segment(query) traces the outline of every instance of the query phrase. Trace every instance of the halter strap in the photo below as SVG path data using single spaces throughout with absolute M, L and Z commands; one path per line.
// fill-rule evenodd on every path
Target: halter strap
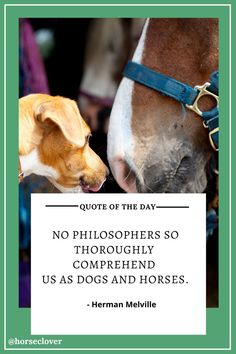
M 218 150 L 218 133 L 219 129 L 218 122 L 218 118 L 219 114 L 218 109 L 218 71 L 212 73 L 210 83 L 206 83 L 201 86 L 192 87 L 186 84 L 151 69 L 141 64 L 129 61 L 126 66 L 123 73 L 124 76 L 132 80 L 172 98 L 183 104 L 189 109 L 201 116 L 204 127 L 209 129 L 209 137 L 212 147 L 216 150 Z M 198 107 L 198 100 L 204 95 L 211 95 L 216 99 L 217 105 L 209 111 L 202 112 Z

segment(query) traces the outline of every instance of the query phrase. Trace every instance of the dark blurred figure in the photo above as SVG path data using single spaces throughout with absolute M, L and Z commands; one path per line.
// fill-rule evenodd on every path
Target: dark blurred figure
M 84 51 L 88 27 L 91 20 L 83 18 L 36 18 L 31 19 L 31 23 L 36 33 L 41 29 L 49 29 L 53 34 L 53 38 L 54 44 L 49 56 L 44 58 L 45 67 L 47 74 L 49 85 L 51 95 L 59 95 L 77 100 L 78 92 L 78 87 L 83 73 Z
M 98 154 L 106 165 L 109 166 L 107 158 L 107 137 L 111 108 L 109 107 L 104 107 L 98 112 L 97 119 L 98 121 L 97 126 L 97 130 L 93 133 L 91 138 L 90 139 L 90 145 L 93 150 Z M 104 185 L 100 191 L 102 193 L 124 193 L 124 192 L 119 186 L 114 179 L 111 174 L 107 177 L 107 180 Z
M 33 29 L 29 20 L 27 19 L 20 19 L 19 24 L 20 28 L 19 29 L 20 36 L 19 45 L 20 43 L 19 52 L 19 57 L 20 61 L 19 70 L 19 97 L 21 97 L 33 93 L 42 93 L 49 94 L 48 82 L 44 66 L 37 43 L 36 42 Z
M 207 237 L 207 307 L 219 307 L 219 251 L 218 215 L 218 192 L 219 194 L 218 185 L 218 154 L 212 157 L 207 167 L 208 184 L 205 191 L 206 195 L 207 208 L 206 221 L 207 231 L 206 229 Z
M 30 197 L 32 192 L 47 192 L 51 190 L 51 186 L 45 178 L 33 175 L 24 179 L 22 183 L 19 186 L 19 307 L 30 307 L 30 225 Z M 28 19 L 20 19 L 19 24 L 19 32 L 20 36 L 19 41 L 19 97 L 21 97 L 33 93 L 49 93 L 48 82 L 44 66 L 31 24 Z

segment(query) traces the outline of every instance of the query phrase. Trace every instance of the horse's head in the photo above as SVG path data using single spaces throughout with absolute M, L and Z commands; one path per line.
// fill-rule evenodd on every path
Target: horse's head
M 204 129 L 201 118 L 182 104 L 147 87 L 134 82 L 127 78 L 123 78 L 117 93 L 111 116 L 108 140 L 108 155 L 111 168 L 116 179 L 122 188 L 128 192 L 202 192 L 207 185 L 205 168 L 213 151 L 209 141 L 207 129 Z M 161 73 L 192 86 L 201 85 L 208 81 L 212 72 L 218 68 L 218 23 L 216 19 L 152 19 L 146 21 L 139 43 L 134 55 L 133 60 Z M 215 103 L 208 96 L 202 98 L 199 104 L 204 111 L 210 109 Z

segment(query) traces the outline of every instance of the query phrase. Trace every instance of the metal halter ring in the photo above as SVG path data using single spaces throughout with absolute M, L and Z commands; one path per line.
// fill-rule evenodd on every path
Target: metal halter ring
M 198 102 L 201 97 L 204 96 L 208 95 L 213 97 L 216 101 L 217 105 L 218 108 L 219 106 L 219 97 L 213 93 L 207 90 L 207 86 L 208 88 L 211 84 L 208 82 L 206 82 L 206 83 L 200 86 L 195 86 L 195 90 L 196 88 L 199 92 L 195 100 L 192 105 L 190 105 L 186 104 L 186 107 L 191 110 L 198 114 L 198 115 L 203 116 L 203 113 L 205 113 L 201 111 L 198 106 Z
M 219 132 L 219 127 L 216 128 L 209 132 L 209 137 L 210 143 L 212 147 L 215 151 L 218 151 L 219 150 L 216 146 L 212 138 L 212 135 L 217 132 Z

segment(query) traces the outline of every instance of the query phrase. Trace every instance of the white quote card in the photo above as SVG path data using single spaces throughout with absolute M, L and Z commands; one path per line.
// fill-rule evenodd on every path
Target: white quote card
M 204 194 L 32 194 L 31 203 L 31 334 L 66 335 L 100 335 L 121 334 L 125 335 L 146 334 L 164 334 L 169 335 L 206 334 L 206 202 Z

